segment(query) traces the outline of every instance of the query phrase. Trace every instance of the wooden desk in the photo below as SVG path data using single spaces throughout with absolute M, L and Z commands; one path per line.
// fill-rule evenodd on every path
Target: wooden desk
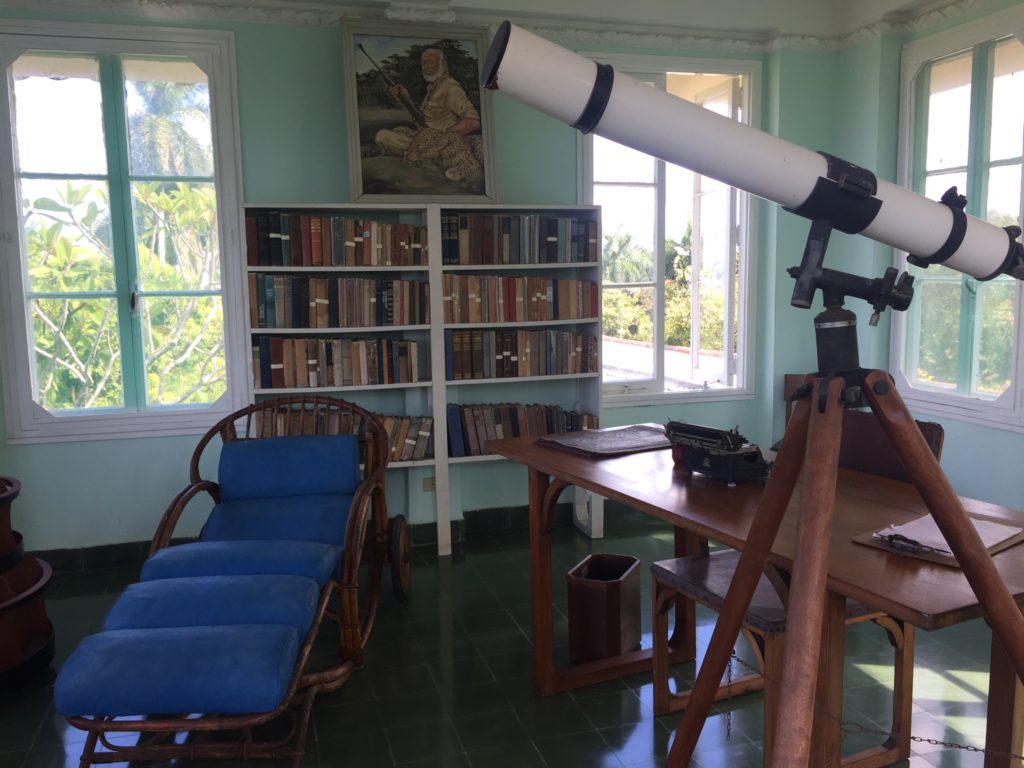
M 677 528 L 676 554 L 685 553 L 696 536 L 710 538 L 737 549 L 742 549 L 763 488 L 760 483 L 745 483 L 731 489 L 721 482 L 676 470 L 668 449 L 597 460 L 536 444 L 534 437 L 489 441 L 492 451 L 527 466 L 529 485 L 534 686 L 545 695 L 650 669 L 649 650 L 563 668 L 556 667 L 553 654 L 552 583 L 550 536 L 555 502 L 563 489 L 573 485 L 615 500 L 660 519 Z M 911 519 L 927 512 L 917 490 L 911 485 L 841 469 L 831 537 L 828 586 L 830 603 L 836 605 L 849 596 L 927 631 L 945 627 L 982 615 L 977 599 L 960 570 L 888 553 L 851 542 L 855 535 Z M 1024 706 L 1021 685 L 994 634 L 986 746 L 1002 752 L 1020 752 L 1022 732 L 1018 714 Z M 842 611 L 827 610 L 829 647 L 824 651 L 832 687 L 817 707 L 841 713 Z M 800 483 L 771 552 L 771 562 L 785 570 L 793 567 Z M 1018 546 L 993 556 L 995 564 L 1019 605 L 1024 603 L 1024 558 Z M 964 509 L 1024 526 L 1024 512 L 964 498 Z M 985 768 L 1010 766 L 1010 758 L 987 755 Z

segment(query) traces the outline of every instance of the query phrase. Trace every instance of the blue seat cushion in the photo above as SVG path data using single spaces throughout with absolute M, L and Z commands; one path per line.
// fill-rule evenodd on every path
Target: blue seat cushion
M 173 628 L 112 630 L 86 637 L 63 665 L 55 683 L 55 707 L 63 715 L 124 716 L 176 713 L 235 714 L 271 712 L 282 702 L 292 678 L 300 645 L 300 635 L 294 627 L 278 625 L 240 625 Z
M 281 624 L 295 627 L 304 638 L 316 613 L 320 591 L 317 582 L 308 577 L 289 575 L 261 575 L 204 576 L 162 579 L 131 584 L 121 594 L 104 619 L 102 630 L 249 624 Z
M 336 545 L 344 544 L 346 526 L 353 497 L 349 494 L 319 494 L 303 496 L 258 498 L 223 501 L 213 509 L 199 537 L 203 540 L 304 540 Z
M 337 574 L 342 548 L 314 542 L 284 540 L 280 541 L 200 541 L 161 549 L 144 562 L 141 573 L 141 581 L 171 578 L 220 575 L 284 574 L 313 578 L 321 587 Z
M 308 435 L 229 441 L 222 446 L 219 462 L 218 477 L 222 502 L 243 499 L 329 494 L 353 494 L 361 479 L 359 465 L 359 443 L 353 435 Z

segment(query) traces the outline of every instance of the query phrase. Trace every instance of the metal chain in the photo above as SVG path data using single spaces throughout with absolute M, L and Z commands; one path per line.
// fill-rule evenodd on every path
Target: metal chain
M 1024 755 L 998 750 L 991 750 L 981 747 L 919 736 L 911 734 L 909 739 L 914 742 L 971 752 L 992 755 L 998 757 L 1008 757 L 1014 760 L 1024 760 Z M 882 729 L 856 722 L 838 719 L 826 713 L 826 716 L 833 718 L 840 726 L 843 733 L 847 735 L 870 734 L 888 737 L 892 734 Z M 739 656 L 734 647 L 730 656 L 740 665 L 757 674 L 764 676 L 762 671 Z M 732 664 L 728 665 L 727 682 L 730 686 L 728 699 L 731 703 Z M 727 719 L 727 740 L 730 730 L 731 721 Z M 729 712 L 731 718 L 731 706 Z

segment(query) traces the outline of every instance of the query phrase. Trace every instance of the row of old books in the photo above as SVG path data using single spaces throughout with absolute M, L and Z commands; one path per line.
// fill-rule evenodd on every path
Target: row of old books
M 486 448 L 487 440 L 523 436 L 537 436 L 598 428 L 598 416 L 563 409 L 559 406 L 534 404 L 530 405 L 506 403 L 506 404 L 467 405 L 448 404 L 447 409 L 447 427 L 449 446 L 449 455 L 453 457 L 476 456 L 490 453 Z
M 447 273 L 443 277 L 444 323 L 526 322 L 531 321 L 587 319 L 596 317 L 599 305 L 598 287 L 596 281 L 532 276 L 511 276 Z
M 420 381 L 420 371 L 428 369 L 421 365 L 418 342 L 383 338 L 373 339 L 346 339 L 302 338 L 261 335 L 253 340 L 252 353 L 254 383 L 257 389 L 272 389 L 363 386 L 398 383 L 415 383 Z
M 433 418 L 429 416 L 381 416 L 389 436 L 390 462 L 417 461 L 434 457 Z
M 418 266 L 427 264 L 427 231 L 425 226 L 402 223 L 385 223 L 359 218 L 336 215 L 304 214 L 261 210 L 246 214 L 246 257 L 248 266 L 369 266 Z
M 250 324 L 251 328 L 341 328 L 429 324 L 429 285 L 425 281 L 375 278 L 316 278 L 305 275 L 271 274 L 250 274 L 248 278 L 249 286 Z
M 266 437 L 311 434 L 354 434 L 361 437 L 365 435 L 365 421 L 363 415 L 342 409 L 296 412 L 288 407 L 278 412 L 260 411 L 253 425 L 254 437 Z M 378 414 L 388 433 L 389 441 L 389 461 L 416 461 L 434 457 L 433 417 L 428 416 L 383 416 Z
M 596 220 L 572 216 L 560 217 L 537 214 L 484 213 L 480 212 L 462 213 L 449 212 L 441 214 L 442 264 L 476 265 L 598 262 L 599 258 L 598 228 Z
M 447 381 L 460 380 L 593 373 L 598 371 L 598 339 L 594 336 L 566 331 L 513 329 L 473 329 L 461 330 L 445 329 L 445 371 Z

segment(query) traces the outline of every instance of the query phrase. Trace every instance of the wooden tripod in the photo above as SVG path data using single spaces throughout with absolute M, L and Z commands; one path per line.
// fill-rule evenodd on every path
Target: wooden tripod
M 798 400 L 750 530 L 666 764 L 670 768 L 688 766 L 740 630 L 803 466 L 808 469 L 801 493 L 797 537 L 790 591 L 782 676 L 786 683 L 781 689 L 777 708 L 786 715 L 777 719 L 771 763 L 772 768 L 807 768 L 810 759 L 826 591 L 831 523 L 835 500 L 846 382 L 841 376 L 825 378 L 807 377 L 813 387 L 812 396 Z M 853 375 L 862 383 L 861 390 L 947 542 L 1020 679 L 1024 682 L 1024 618 L 957 497 L 887 373 L 859 370 Z

